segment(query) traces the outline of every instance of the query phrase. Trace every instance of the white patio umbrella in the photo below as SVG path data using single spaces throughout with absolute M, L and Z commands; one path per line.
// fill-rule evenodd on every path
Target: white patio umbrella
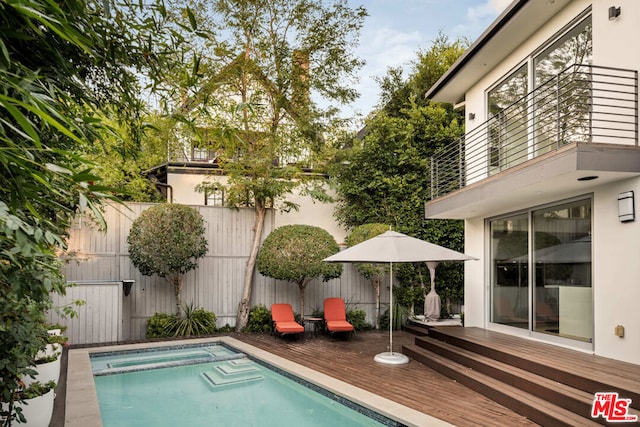
M 390 318 L 389 351 L 378 354 L 373 358 L 378 362 L 388 364 L 403 364 L 408 363 L 408 359 L 405 355 L 393 352 L 392 326 L 393 322 L 393 263 L 408 262 L 424 262 L 461 261 L 477 259 L 456 251 L 393 231 L 388 231 L 344 250 L 325 259 L 323 261 L 332 262 L 386 263 L 390 263 Z M 435 278 L 435 265 L 432 270 L 430 265 L 432 277 L 432 290 Z

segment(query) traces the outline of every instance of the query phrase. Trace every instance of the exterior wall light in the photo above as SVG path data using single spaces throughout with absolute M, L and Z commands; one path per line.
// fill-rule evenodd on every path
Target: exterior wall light
M 611 6 L 608 10 L 608 18 L 610 21 L 615 19 L 620 16 L 621 12 L 621 7 L 619 7 Z
M 619 194 L 618 198 L 618 202 L 619 218 L 620 222 L 630 222 L 635 220 L 634 191 L 628 191 Z
M 474 114 L 476 113 L 469 113 L 468 116 L 469 120 L 474 120 L 476 115 Z

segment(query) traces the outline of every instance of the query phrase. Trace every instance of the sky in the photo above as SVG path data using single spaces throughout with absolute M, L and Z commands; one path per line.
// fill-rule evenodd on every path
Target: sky
M 350 7 L 364 6 L 368 13 L 361 31 L 359 47 L 355 51 L 356 56 L 366 61 L 366 65 L 359 72 L 359 83 L 356 87 L 361 96 L 351 107 L 343 108 L 342 116 L 353 117 L 355 113 L 365 117 L 377 104 L 379 95 L 379 88 L 373 77 L 384 77 L 388 68 L 402 66 L 407 72 L 410 68 L 410 62 L 416 59 L 418 50 L 428 50 L 440 31 L 453 40 L 460 37 L 467 37 L 472 43 L 513 0 L 348 0 Z

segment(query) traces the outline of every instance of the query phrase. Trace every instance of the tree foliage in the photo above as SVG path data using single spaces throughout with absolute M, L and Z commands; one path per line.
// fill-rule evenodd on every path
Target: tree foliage
M 107 119 L 102 119 L 116 131 L 119 135 L 107 134 L 103 135 L 99 143 L 90 145 L 83 149 L 83 158 L 91 162 L 95 173 L 101 177 L 103 185 L 108 187 L 124 201 L 147 202 L 160 202 L 164 201 L 160 193 L 146 175 L 147 171 L 167 161 L 167 147 L 165 141 L 157 136 L 170 132 L 165 126 L 165 121 L 154 115 L 145 117 L 146 125 L 142 125 L 138 132 L 145 136 L 139 135 L 140 140 L 137 144 L 132 142 L 130 132 L 127 127 Z
M 0 156 L 0 351 L 0 398 L 2 402 L 3 424 L 10 426 L 16 415 L 12 408 L 20 377 L 33 362 L 45 330 L 43 313 L 51 307 L 50 292 L 64 292 L 65 286 L 57 256 L 66 249 L 65 237 L 74 215 L 91 213 L 104 227 L 100 203 L 113 197 L 112 183 L 119 194 L 138 190 L 119 185 L 130 177 L 101 180 L 100 173 L 104 173 L 109 162 L 133 175 L 139 170 L 113 159 L 125 159 L 128 154 L 140 154 L 139 143 L 146 125 L 143 121 L 144 104 L 141 100 L 141 84 L 148 84 L 148 93 L 172 92 L 172 88 L 161 84 L 189 50 L 183 39 L 176 36 L 175 28 L 189 28 L 189 15 L 171 16 L 162 1 L 149 2 L 74 0 L 60 2 L 40 0 L 0 1 Z
M 335 170 L 339 198 L 335 216 L 339 222 L 350 229 L 368 223 L 383 223 L 392 225 L 394 230 L 456 250 L 463 251 L 463 224 L 458 221 L 424 219 L 424 203 L 428 200 L 430 184 L 430 170 L 429 157 L 438 149 L 463 135 L 463 117 L 449 105 L 424 100 L 424 93 L 464 50 L 464 43 L 460 41 L 450 42 L 445 36 L 439 36 L 430 50 L 419 52 L 412 75 L 405 82 L 399 70 L 393 69 L 380 81 L 383 92 L 380 109 L 369 117 L 362 140 L 356 142 L 343 165 Z M 429 275 L 426 266 L 402 264 L 397 271 L 397 276 L 406 288 L 396 295 L 408 307 L 422 298 L 422 287 Z M 462 269 L 460 265 L 445 265 L 439 268 L 437 280 L 444 285 L 445 298 L 451 297 L 458 298 L 462 290 Z
M 111 194 L 82 155 L 85 148 L 100 142 L 105 135 L 116 137 L 119 132 L 101 119 L 107 116 L 118 122 L 128 123 L 133 136 L 138 122 L 138 72 L 153 66 L 147 59 L 157 60 L 153 34 L 162 33 L 157 26 L 153 28 L 134 13 L 119 13 L 109 17 L 102 6 L 110 3 L 78 0 L 55 2 L 39 0 L 10 1 L 0 0 L 0 87 L 0 292 L 0 394 L 4 425 L 10 425 L 16 418 L 13 401 L 20 386 L 20 378 L 33 363 L 37 351 L 44 346 L 45 327 L 43 314 L 51 307 L 51 292 L 64 293 L 65 285 L 57 255 L 66 249 L 65 235 L 75 214 L 89 211 L 103 223 L 99 204 Z M 135 7 L 125 3 L 121 6 L 134 11 Z M 140 30 L 134 38 L 131 30 L 135 28 Z M 145 32 L 148 37 L 136 38 Z
M 173 286 L 175 292 L 178 317 L 180 314 L 181 302 L 181 294 L 184 274 L 198 267 L 198 260 L 207 254 L 208 244 L 205 234 L 204 219 L 198 211 L 186 205 L 174 204 L 158 204 L 144 211 L 132 224 L 127 241 L 129 245 L 129 253 L 132 263 L 145 276 L 157 275 L 167 279 L 168 283 Z
M 298 286 L 300 293 L 300 314 L 304 317 L 304 289 L 313 278 L 321 278 L 325 281 L 340 277 L 342 270 L 342 264 L 324 262 L 323 259 L 338 252 L 339 246 L 333 237 L 325 230 L 319 227 L 306 225 L 286 225 L 276 229 L 269 234 L 263 243 L 257 261 L 258 271 L 265 276 L 294 283 Z

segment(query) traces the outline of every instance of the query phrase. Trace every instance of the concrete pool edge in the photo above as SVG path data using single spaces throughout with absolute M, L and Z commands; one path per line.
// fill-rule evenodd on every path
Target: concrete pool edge
M 375 411 L 389 418 L 410 426 L 450 426 L 451 424 L 346 383 L 230 337 L 208 338 L 147 343 L 127 344 L 69 350 L 66 396 L 65 427 L 78 427 L 83 426 L 102 427 L 98 401 L 89 358 L 89 354 L 134 349 L 144 349 L 161 347 L 210 343 L 220 342 L 230 346 L 250 356 L 256 357 L 277 368 L 290 372 L 311 383 L 315 384 L 364 407 Z

